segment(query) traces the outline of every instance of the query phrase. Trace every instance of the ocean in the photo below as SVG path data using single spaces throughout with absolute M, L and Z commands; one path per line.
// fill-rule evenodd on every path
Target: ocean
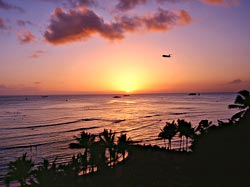
M 71 95 L 49 96 L 0 96 L 0 185 L 3 184 L 2 180 L 7 171 L 7 164 L 26 152 L 36 163 L 40 162 L 44 159 L 53 160 L 56 158 L 58 163 L 64 163 L 80 150 L 69 150 L 68 144 L 74 142 L 74 136 L 79 135 L 82 130 L 95 134 L 101 133 L 104 129 L 111 129 L 119 135 L 122 132 L 126 133 L 133 141 L 140 141 L 140 144 L 147 144 L 164 146 L 163 141 L 157 139 L 160 129 L 164 126 L 166 121 L 170 121 L 180 119 L 184 119 L 191 122 L 193 127 L 197 126 L 200 120 L 207 119 L 217 125 L 217 120 L 227 120 L 237 111 L 228 109 L 228 105 L 233 103 L 236 96 L 236 93 L 223 93 L 213 94 L 208 94 L 195 95 L 181 94 L 152 94 L 123 96 L 120 98 L 113 98 L 113 95 Z M 172 147 L 177 147 L 177 142 L 174 141 Z

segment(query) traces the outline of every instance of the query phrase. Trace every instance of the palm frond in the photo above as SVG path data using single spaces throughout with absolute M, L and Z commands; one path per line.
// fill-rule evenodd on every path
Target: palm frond
M 244 105 L 245 101 L 243 97 L 240 95 L 239 94 L 236 98 L 234 103 L 237 104 L 239 104 Z
M 228 105 L 228 108 L 231 109 L 236 108 L 240 109 L 244 109 L 245 107 L 241 105 L 237 104 L 232 104 Z
M 240 118 L 244 115 L 245 111 L 241 111 L 235 114 L 230 118 L 233 120 L 235 120 Z
M 250 96 L 250 94 L 248 90 L 242 90 L 237 93 L 239 94 L 245 97 L 245 98 L 249 98 Z

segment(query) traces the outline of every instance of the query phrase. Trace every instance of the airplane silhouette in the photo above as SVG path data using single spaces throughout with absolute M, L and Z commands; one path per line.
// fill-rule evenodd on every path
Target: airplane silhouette
M 170 58 L 171 56 L 171 54 L 166 55 L 164 54 L 161 56 L 164 57 Z

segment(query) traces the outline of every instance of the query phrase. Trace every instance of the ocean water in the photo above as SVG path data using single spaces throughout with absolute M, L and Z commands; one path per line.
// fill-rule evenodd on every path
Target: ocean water
M 124 96 L 120 98 L 115 98 L 111 95 L 96 95 L 52 96 L 45 97 L 37 96 L 20 96 L 0 97 L 0 182 L 7 171 L 7 163 L 14 160 L 25 152 L 36 162 L 41 162 L 44 158 L 52 160 L 56 157 L 58 163 L 65 162 L 80 150 L 72 150 L 68 148 L 69 143 L 74 142 L 74 136 L 79 135 L 82 129 L 95 134 L 102 132 L 105 129 L 111 129 L 117 133 L 125 132 L 133 141 L 141 141 L 141 144 L 149 144 L 163 146 L 163 141 L 156 140 L 161 128 L 164 126 L 166 121 L 184 119 L 191 122 L 194 127 L 198 125 L 199 121 L 203 119 L 208 119 L 217 125 L 217 120 L 227 120 L 237 111 L 228 109 L 228 105 L 234 102 L 236 94 L 222 93 L 218 94 L 204 94 L 194 96 L 190 96 L 186 94 L 161 94 Z M 172 146 L 178 146 L 176 141 Z

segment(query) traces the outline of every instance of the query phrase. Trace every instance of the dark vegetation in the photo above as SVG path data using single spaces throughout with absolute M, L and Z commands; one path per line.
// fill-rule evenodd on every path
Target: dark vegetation
M 82 132 L 79 137 L 75 137 L 75 143 L 72 143 L 68 146 L 73 149 L 79 149 L 80 153 L 72 157 L 69 163 L 60 165 L 56 164 L 56 159 L 51 164 L 46 160 L 35 169 L 32 160 L 26 158 L 26 153 L 15 161 L 9 163 L 9 169 L 5 181 L 7 185 L 12 181 L 17 181 L 21 187 L 28 186 L 89 186 L 144 186 L 180 186 L 184 187 L 191 186 L 250 186 L 250 139 L 249 135 L 250 129 L 250 96 L 249 91 L 244 90 L 239 92 L 234 104 L 228 106 L 231 108 L 236 108 L 240 109 L 228 122 L 218 121 L 218 125 L 213 125 L 209 120 L 202 120 L 196 128 L 192 127 L 191 123 L 184 120 L 179 120 L 170 122 L 166 122 L 166 124 L 159 134 L 159 138 L 168 141 L 168 147 L 165 142 L 165 148 L 161 148 L 157 146 L 151 146 L 131 145 L 132 141 L 125 134 L 121 134 L 117 139 L 115 133 L 110 130 L 104 130 L 100 135 L 93 135 L 86 132 Z M 174 136 L 179 137 L 179 150 L 171 150 L 171 141 Z

